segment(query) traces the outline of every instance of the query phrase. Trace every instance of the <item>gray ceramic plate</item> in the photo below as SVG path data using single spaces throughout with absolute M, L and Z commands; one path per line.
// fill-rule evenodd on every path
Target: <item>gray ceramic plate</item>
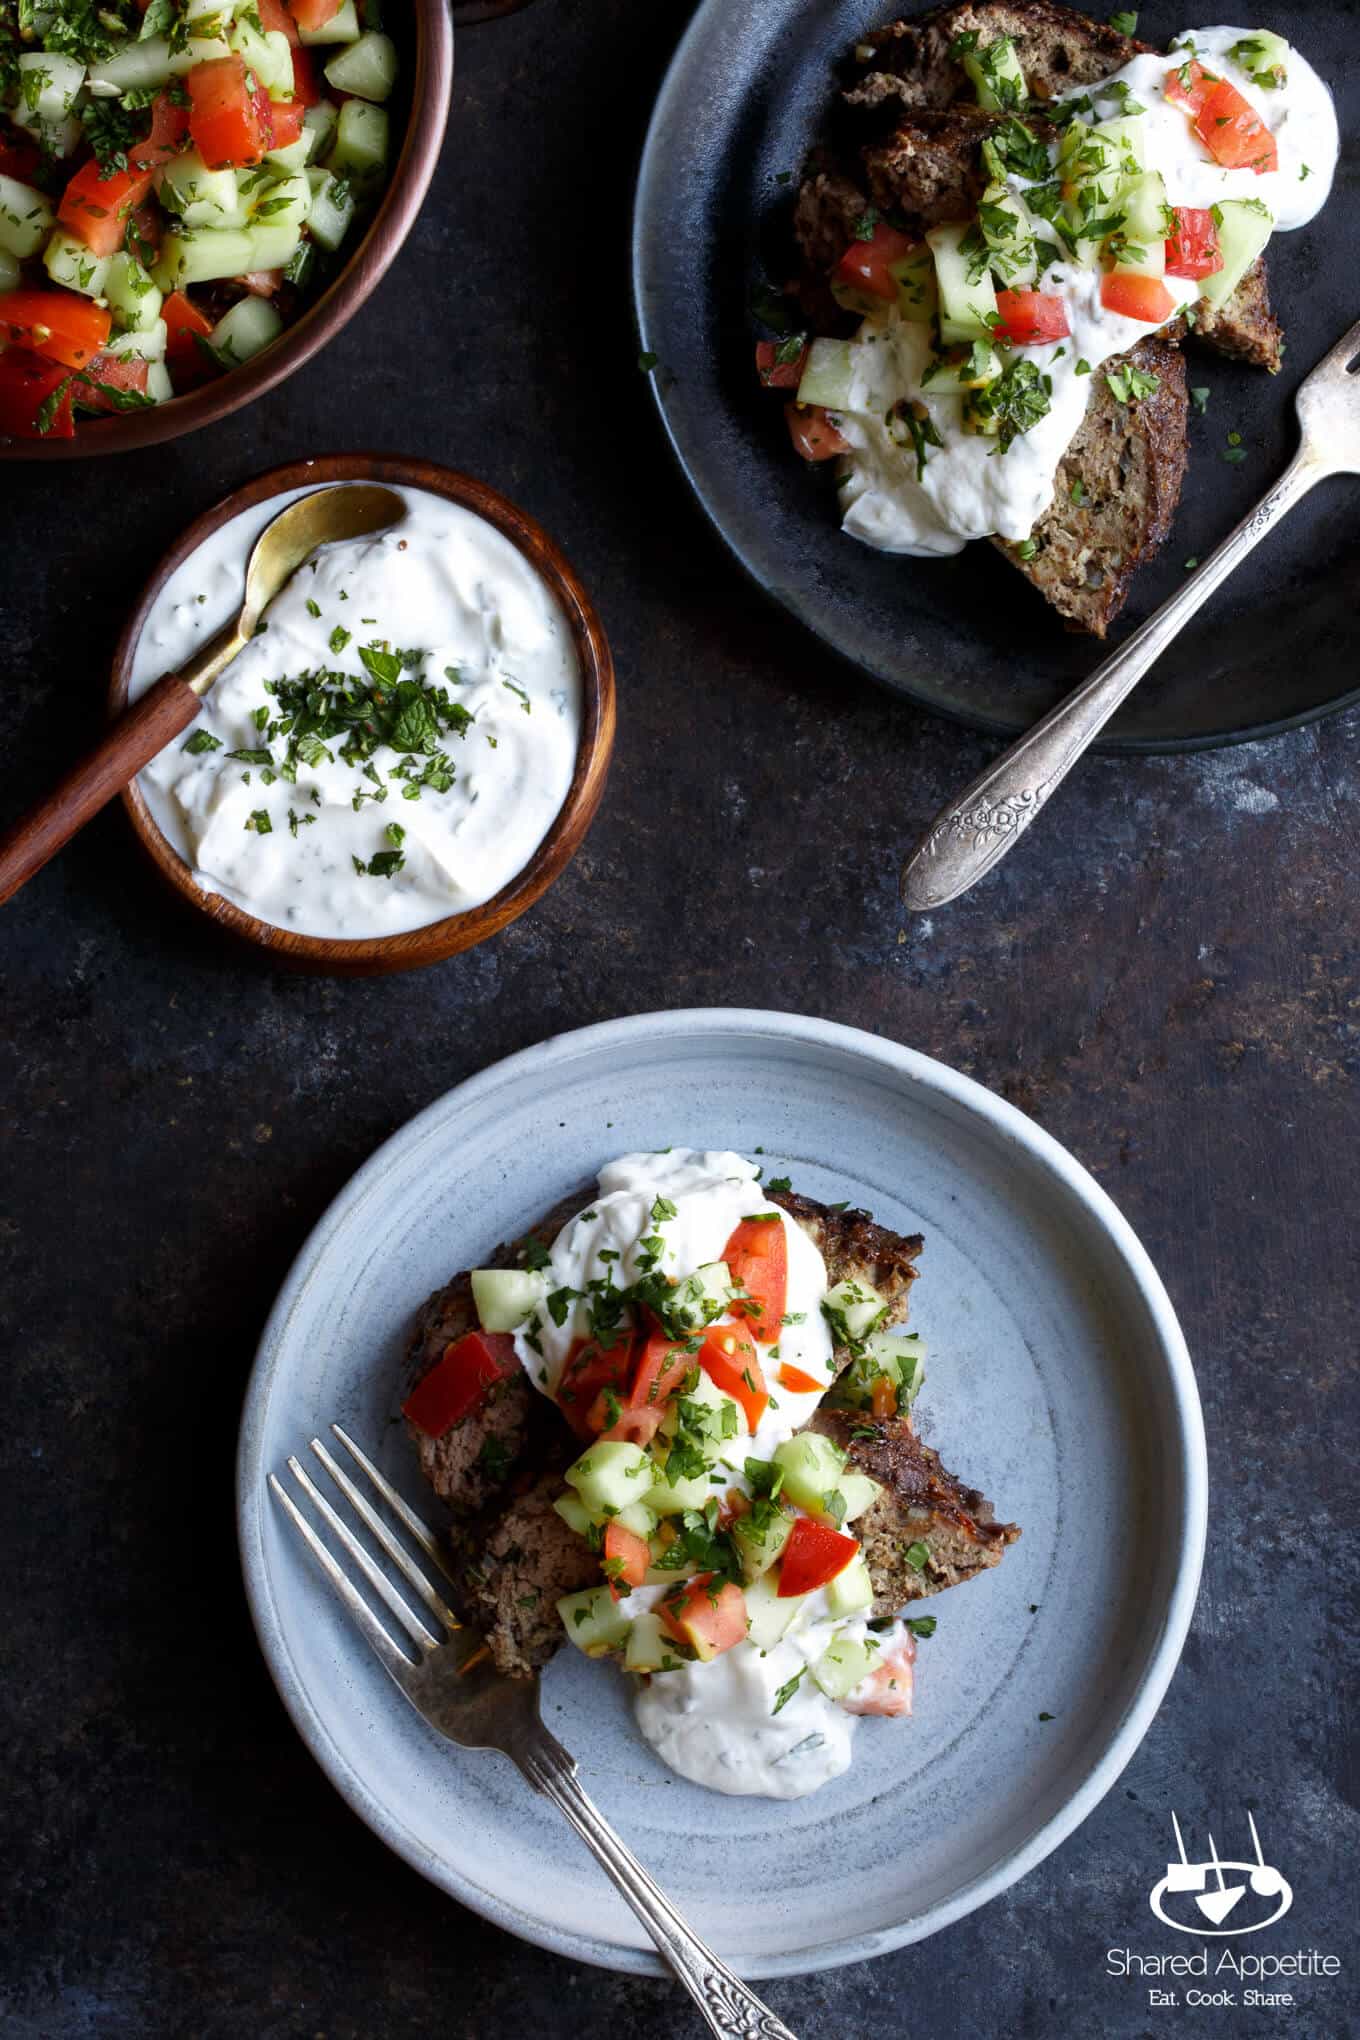
M 350 1806 L 412 1866 L 497 1924 L 561 1953 L 622 1970 L 658 1968 L 639 1928 L 568 1831 L 500 1758 L 453 1751 L 431 1736 L 345 1623 L 268 1496 L 264 1477 L 335 1417 L 371 1449 L 412 1500 L 427 1508 L 397 1416 L 406 1328 L 425 1294 L 578 1186 L 612 1153 L 673 1143 L 764 1151 L 768 1168 L 817 1198 L 866 1204 L 887 1225 L 927 1237 L 913 1317 L 929 1348 L 922 1431 L 1025 1532 L 997 1571 L 937 1600 L 938 1631 L 921 1645 L 916 1719 L 862 1723 L 853 1770 L 808 1800 L 784 1803 L 713 1796 L 670 1775 L 637 1738 L 619 1675 L 565 1651 L 545 1675 L 544 1714 L 581 1763 L 586 1786 L 705 1936 L 746 1975 L 798 1972 L 856 1960 L 926 1935 L 1002 1891 L 1054 1849 L 1108 1790 L 1151 1722 L 1177 1661 L 1194 1602 L 1205 1530 L 1206 1474 L 1201 1414 L 1185 1345 L 1161 1282 L 1117 1209 L 1078 1164 L 1020 1113 L 938 1063 L 870 1035 L 797 1016 L 713 1009 L 630 1018 L 558 1038 L 497 1065 L 432 1106 L 383 1147 L 333 1203 L 298 1258 L 268 1324 L 247 1395 L 239 1456 L 239 1525 L 247 1590 L 265 1656 L 301 1735 Z M 760 1871 L 731 1879 L 735 1860 Z

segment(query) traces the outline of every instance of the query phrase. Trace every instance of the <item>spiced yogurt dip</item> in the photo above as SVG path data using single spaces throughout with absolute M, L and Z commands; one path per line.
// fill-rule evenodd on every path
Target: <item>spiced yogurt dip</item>
M 202 886 L 274 926 L 314 936 L 360 939 L 403 932 L 476 907 L 493 897 L 523 869 L 555 821 L 572 781 L 581 727 L 581 672 L 567 621 L 549 587 L 512 543 L 481 517 L 432 493 L 405 487 L 406 518 L 384 533 L 320 547 L 270 604 L 261 630 L 211 687 L 197 721 L 140 774 L 137 782 L 160 829 Z M 238 514 L 195 551 L 166 582 L 139 640 L 129 687 L 134 697 L 224 624 L 242 601 L 245 565 L 254 540 L 298 490 Z

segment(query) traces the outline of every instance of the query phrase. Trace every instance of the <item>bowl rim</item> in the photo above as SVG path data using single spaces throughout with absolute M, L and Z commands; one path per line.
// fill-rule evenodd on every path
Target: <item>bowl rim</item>
M 0 461 L 81 460 L 166 443 L 223 419 L 268 392 L 313 358 L 353 317 L 375 289 L 405 243 L 433 178 L 449 119 L 454 65 L 454 40 L 451 15 L 444 0 L 413 0 L 416 51 L 410 106 L 402 147 L 379 207 L 340 273 L 279 339 L 250 362 L 206 386 L 148 410 L 89 420 L 71 439 L 31 440 L 0 438 Z
M 612 753 L 616 716 L 613 660 L 603 626 L 582 581 L 557 543 L 534 518 L 488 484 L 462 472 L 412 457 L 380 453 L 351 453 L 301 459 L 263 471 L 212 505 L 189 525 L 153 568 L 118 639 L 107 695 L 111 718 L 124 710 L 136 648 L 154 604 L 170 576 L 231 517 L 288 491 L 370 481 L 427 490 L 482 517 L 511 542 L 548 586 L 565 614 L 582 672 L 582 720 L 573 775 L 562 806 L 527 863 L 492 898 L 470 909 L 392 935 L 349 938 L 310 935 L 279 927 L 200 887 L 190 867 L 165 837 L 135 779 L 119 796 L 140 845 L 162 879 L 184 900 L 233 936 L 265 950 L 283 965 L 340 976 L 380 974 L 432 964 L 474 946 L 512 922 L 545 892 L 575 855 L 599 807 Z

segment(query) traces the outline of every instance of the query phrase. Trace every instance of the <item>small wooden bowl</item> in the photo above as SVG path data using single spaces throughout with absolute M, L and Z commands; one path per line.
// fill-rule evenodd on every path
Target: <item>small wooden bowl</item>
M 276 341 L 249 362 L 199 389 L 149 409 L 85 420 L 71 439 L 17 440 L 0 436 L 0 460 L 70 460 L 136 449 L 175 439 L 234 413 L 302 367 L 350 320 L 380 281 L 403 244 L 417 216 L 434 173 L 447 125 L 453 78 L 453 30 L 447 0 L 410 0 L 410 5 L 392 10 L 391 32 L 398 38 L 404 73 L 400 96 L 393 109 L 394 136 L 405 119 L 400 153 L 377 211 L 339 276 Z
M 282 965 L 335 976 L 379 975 L 439 962 L 488 938 L 526 911 L 559 876 L 583 841 L 602 796 L 612 751 L 615 725 L 615 689 L 611 652 L 593 605 L 563 553 L 537 522 L 487 485 L 460 473 L 419 460 L 372 454 L 330 456 L 276 467 L 251 481 L 201 515 L 157 566 L 119 640 L 108 697 L 112 716 L 124 711 L 138 641 L 166 581 L 202 543 L 238 513 L 290 490 L 363 480 L 422 489 L 475 512 L 504 535 L 547 583 L 566 616 L 582 673 L 582 723 L 575 768 L 563 806 L 529 862 L 502 890 L 480 906 L 402 933 L 357 939 L 328 938 L 288 931 L 251 915 L 223 896 L 202 890 L 188 865 L 163 835 L 135 781 L 121 795 L 136 835 L 162 877 L 184 899 L 229 932 L 269 952 Z

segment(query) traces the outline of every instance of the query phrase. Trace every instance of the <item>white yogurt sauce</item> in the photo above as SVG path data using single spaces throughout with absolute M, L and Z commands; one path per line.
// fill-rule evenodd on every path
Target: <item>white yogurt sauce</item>
M 599 1194 L 562 1229 L 550 1250 L 547 1286 L 582 1291 L 596 1279 L 625 1288 L 639 1276 L 643 1239 L 664 1241 L 660 1269 L 678 1278 L 720 1258 L 733 1231 L 744 1217 L 770 1211 L 785 1230 L 788 1252 L 787 1318 L 774 1349 L 760 1348 L 771 1400 L 754 1436 L 743 1430 L 717 1452 L 725 1476 L 714 1492 L 751 1491 L 743 1467 L 747 1457 L 769 1460 L 778 1444 L 806 1425 L 825 1390 L 795 1393 L 778 1383 L 778 1368 L 787 1363 L 828 1387 L 833 1379 L 833 1342 L 820 1307 L 829 1286 L 823 1257 L 806 1233 L 760 1191 L 757 1166 L 735 1152 L 674 1149 L 659 1153 L 628 1153 L 599 1172 Z M 805 1796 L 844 1772 L 851 1760 L 858 1687 L 844 1704 L 830 1700 L 806 1671 L 839 1635 L 869 1642 L 882 1656 L 910 1640 L 901 1622 L 870 1636 L 866 1618 L 833 1618 L 820 1591 L 809 1596 L 782 1640 L 765 1653 L 744 1640 L 711 1661 L 653 1675 L 638 1690 L 634 1708 L 642 1735 L 666 1764 L 691 1781 L 724 1793 L 789 1798 Z M 539 1312 L 531 1336 L 516 1331 L 516 1349 L 529 1377 L 544 1395 L 554 1394 L 572 1345 L 588 1333 L 586 1303 L 574 1302 L 560 1327 Z M 627 1596 L 630 1615 L 653 1608 L 668 1589 L 642 1586 Z M 658 1197 L 675 1206 L 674 1216 L 658 1222 L 651 1216 Z M 781 1690 L 797 1678 L 795 1689 L 775 1711 Z
M 562 807 L 574 771 L 581 720 L 581 676 L 567 621 L 551 591 L 514 545 L 482 518 L 431 493 L 401 488 L 408 514 L 391 532 L 322 547 L 269 605 L 266 626 L 215 682 L 194 725 L 145 768 L 138 782 L 162 831 L 202 884 L 271 924 L 313 935 L 356 939 L 402 932 L 482 904 L 522 871 Z M 288 763 L 288 732 L 268 727 L 284 699 L 267 688 L 323 671 L 367 688 L 379 683 L 360 654 L 398 651 L 425 655 L 404 665 L 399 681 L 444 690 L 455 710 L 416 751 L 381 742 L 371 756 L 344 761 L 342 734 Z M 168 581 L 139 639 L 132 676 L 132 695 L 177 666 L 240 607 L 246 561 L 257 534 L 293 496 L 288 494 L 235 517 L 193 554 Z M 419 736 L 427 717 L 419 708 L 397 742 Z M 233 758 L 231 752 L 266 751 L 269 760 Z
M 1056 469 L 1080 426 L 1100 365 L 1159 328 L 1106 310 L 1100 302 L 1100 271 L 1065 262 L 1051 265 L 1034 287 L 1063 298 L 1072 334 L 1064 342 L 1017 350 L 1051 378 L 1050 412 L 1000 454 L 993 439 L 962 430 L 959 400 L 921 389 L 920 376 L 931 356 L 930 328 L 890 313 L 866 322 L 855 355 L 855 377 L 848 409 L 836 419 L 851 448 L 841 489 L 844 532 L 879 550 L 919 556 L 954 554 L 970 540 L 996 534 L 1011 540 L 1024 539 L 1052 502 Z M 1278 231 L 1299 228 L 1317 215 L 1330 190 L 1340 143 L 1331 91 L 1308 62 L 1291 47 L 1283 86 L 1267 89 L 1251 79 L 1227 53 L 1252 31 L 1217 26 L 1184 34 L 1167 54 L 1140 55 L 1106 81 L 1062 97 L 1090 94 L 1102 118 L 1120 112 L 1112 87 L 1123 83 L 1138 106 L 1145 168 L 1163 175 L 1170 204 L 1204 209 L 1225 198 L 1259 199 L 1272 211 Z M 1164 80 L 1193 55 L 1233 84 L 1261 114 L 1276 140 L 1280 168 L 1273 172 L 1221 168 L 1207 155 L 1184 111 L 1164 99 Z M 903 397 L 925 401 L 944 445 L 930 450 L 921 477 L 913 450 L 893 442 L 886 414 Z M 1166 276 L 1178 312 L 1200 295 L 1197 282 Z M 1012 175 L 1007 183 L 1022 193 L 1027 181 Z

